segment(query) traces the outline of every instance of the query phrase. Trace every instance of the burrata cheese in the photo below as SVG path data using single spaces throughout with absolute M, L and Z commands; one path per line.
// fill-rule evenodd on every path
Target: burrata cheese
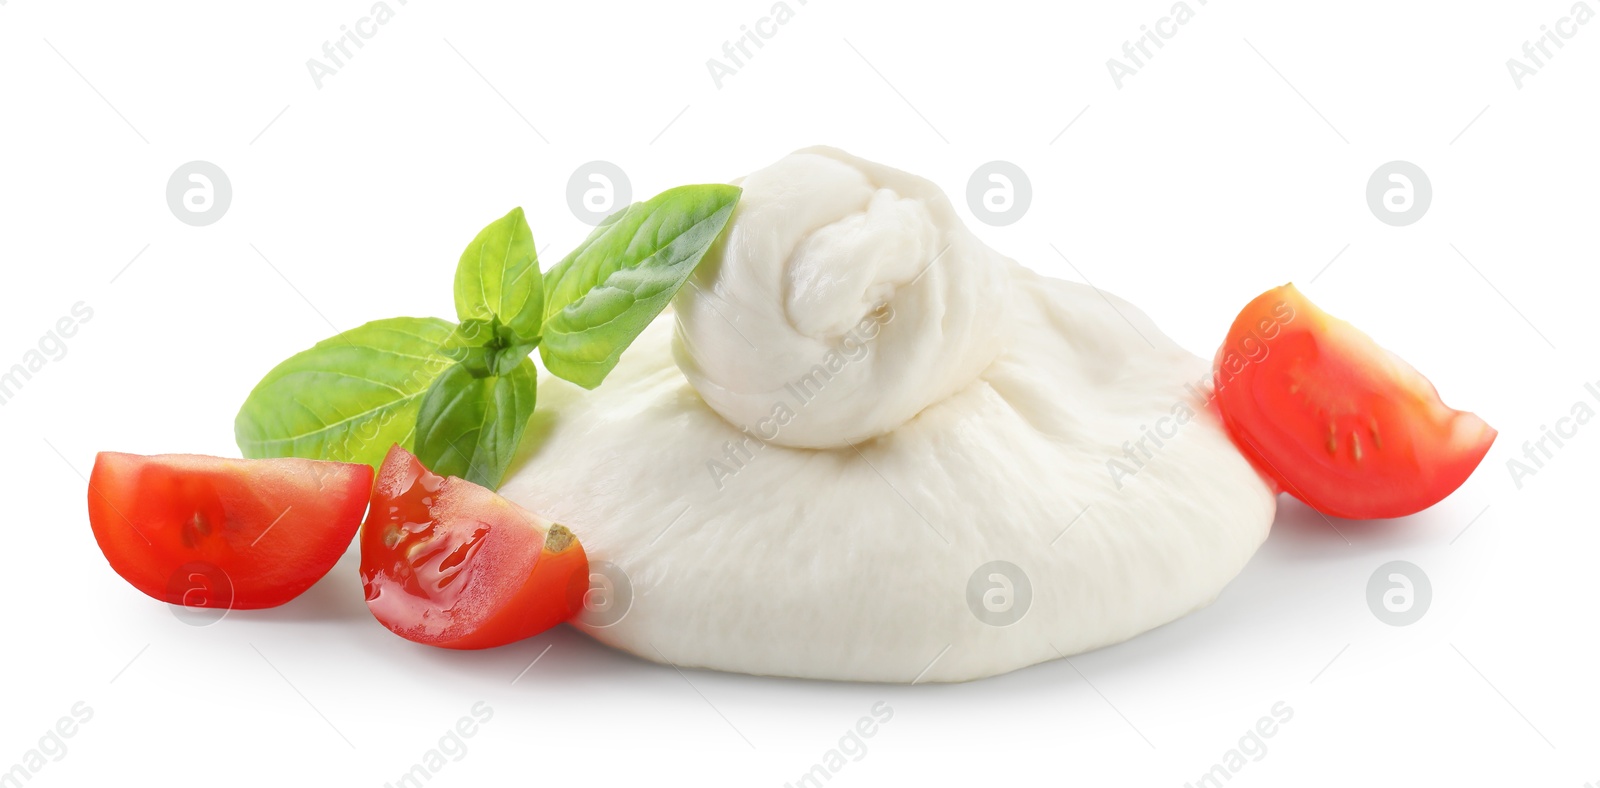
M 500 493 L 574 530 L 591 558 L 597 604 L 574 624 L 603 642 L 653 661 L 738 672 L 824 679 L 896 682 L 970 680 L 1117 643 L 1212 602 L 1264 541 L 1275 513 L 1274 494 L 1236 449 L 1204 399 L 1210 364 L 1175 345 L 1135 306 L 1091 287 L 1041 276 L 984 245 L 965 227 L 946 196 L 928 180 L 826 148 L 802 150 L 742 179 L 743 196 L 726 231 L 673 303 L 635 342 L 603 385 L 590 392 L 545 374 L 525 450 Z

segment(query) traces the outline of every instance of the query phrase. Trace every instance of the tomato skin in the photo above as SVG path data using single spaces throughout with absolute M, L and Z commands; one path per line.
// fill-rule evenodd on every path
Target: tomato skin
M 588 582 L 588 561 L 580 542 L 565 528 L 538 517 L 485 488 L 459 478 L 434 475 L 406 450 L 393 446 L 380 469 L 368 517 L 361 530 L 361 571 L 369 608 L 377 620 L 398 635 L 418 643 L 452 649 L 483 649 L 507 644 L 538 634 L 578 614 Z
M 1446 407 L 1427 378 L 1352 326 L 1320 310 L 1290 284 L 1262 293 L 1239 313 L 1214 361 L 1214 384 L 1223 421 L 1238 447 L 1260 472 L 1280 488 L 1324 514 L 1354 519 L 1399 518 L 1432 506 L 1459 487 L 1483 459 L 1498 433 L 1476 415 Z
M 270 608 L 292 600 L 328 573 L 351 542 L 365 512 L 374 473 L 369 466 L 297 459 L 242 460 L 192 455 L 145 456 L 103 451 L 97 457 L 89 482 L 88 505 L 90 523 L 97 542 L 113 569 L 139 591 L 169 604 L 238 609 Z M 202 575 L 232 589 L 222 599 L 198 593 L 185 579 Z

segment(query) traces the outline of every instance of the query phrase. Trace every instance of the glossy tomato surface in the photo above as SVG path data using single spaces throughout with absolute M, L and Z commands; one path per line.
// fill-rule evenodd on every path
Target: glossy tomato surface
M 408 640 L 435 646 L 460 649 L 490 648 L 530 637 L 572 617 L 579 611 L 588 582 L 588 563 L 583 549 L 571 532 L 511 503 L 490 490 L 456 477 L 442 477 L 427 470 L 414 456 L 397 446 L 391 449 L 380 470 L 367 521 L 361 529 L 361 570 L 369 609 L 382 624 Z
M 88 500 L 90 522 L 98 544 L 115 571 L 146 595 L 177 605 L 242 609 L 274 607 L 298 596 L 328 572 L 350 544 L 363 518 L 372 485 L 373 470 L 365 465 L 295 459 L 240 460 L 193 455 L 146 456 L 100 452 L 90 478 Z
M 1287 492 L 1325 514 L 1356 519 L 1401 517 L 1432 506 L 1459 487 L 1483 459 L 1497 432 L 1476 415 L 1446 407 L 1429 380 L 1354 327 L 1321 311 L 1290 284 L 1262 293 L 1239 313 L 1214 361 L 1214 383 L 1222 417 L 1235 442 L 1260 471 Z

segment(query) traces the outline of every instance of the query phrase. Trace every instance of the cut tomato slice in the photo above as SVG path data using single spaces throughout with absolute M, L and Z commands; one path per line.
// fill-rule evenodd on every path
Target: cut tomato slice
M 588 584 L 588 561 L 581 545 L 569 530 L 525 510 L 484 487 L 459 478 L 434 475 L 406 450 L 394 445 L 381 466 L 368 518 L 361 531 L 361 570 L 369 609 L 382 624 L 408 640 L 444 648 L 471 649 L 494 647 L 530 637 L 574 616 L 580 609 Z
M 89 481 L 89 519 L 98 544 L 115 571 L 144 594 L 175 605 L 237 609 L 265 608 L 280 605 L 304 592 L 331 569 L 356 535 L 372 488 L 373 470 L 365 465 L 295 459 L 240 460 L 194 455 L 147 456 L 100 452 Z
M 1481 462 L 1498 433 L 1475 414 L 1447 408 L 1428 379 L 1348 323 L 1326 314 L 1290 284 L 1260 294 L 1238 315 L 1214 361 L 1214 381 L 1222 418 L 1241 451 L 1283 490 L 1325 514 L 1356 519 L 1401 517 L 1432 506 L 1458 488 Z

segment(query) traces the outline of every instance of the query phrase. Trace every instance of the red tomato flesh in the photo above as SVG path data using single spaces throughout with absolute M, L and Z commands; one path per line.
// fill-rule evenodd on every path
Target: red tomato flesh
M 490 648 L 530 637 L 572 617 L 580 610 L 588 582 L 588 562 L 582 547 L 568 529 L 537 516 L 483 487 L 459 478 L 432 474 L 409 452 L 395 445 L 380 468 L 368 518 L 361 530 L 361 569 L 369 608 L 379 622 L 404 638 L 423 644 L 456 649 Z
M 1255 299 L 1238 315 L 1214 361 L 1214 382 L 1222 417 L 1236 444 L 1264 475 L 1295 497 L 1325 514 L 1356 519 L 1392 518 L 1408 515 L 1436 504 L 1462 484 L 1485 456 L 1497 432 L 1476 415 L 1448 408 L 1425 377 L 1351 325 L 1320 310 L 1290 284 L 1268 291 Z
M 136 588 L 154 598 L 176 605 L 246 609 L 274 607 L 295 598 L 328 573 L 350 544 L 365 512 L 373 480 L 371 466 L 298 459 L 238 460 L 195 455 L 146 456 L 105 452 L 98 454 L 89 484 L 88 509 L 94 536 L 114 570 Z M 214 584 L 231 587 L 230 593 L 216 594 Z

